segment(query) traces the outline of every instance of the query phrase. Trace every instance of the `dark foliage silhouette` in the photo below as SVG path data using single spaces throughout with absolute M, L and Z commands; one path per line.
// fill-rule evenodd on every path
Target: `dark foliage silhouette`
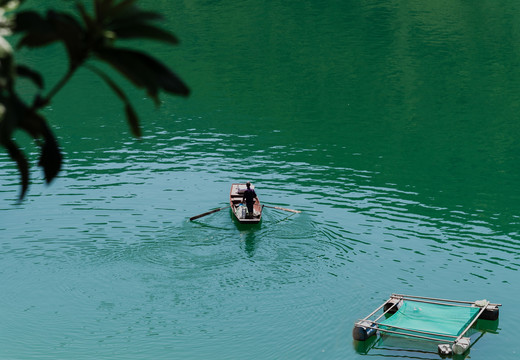
M 127 121 L 133 134 L 138 137 L 141 135 L 138 116 L 125 92 L 110 76 L 95 65 L 96 61 L 106 63 L 126 78 L 135 86 L 144 89 L 158 106 L 160 91 L 181 96 L 189 96 L 189 90 L 182 80 L 166 66 L 150 55 L 139 50 L 117 47 L 118 39 L 144 39 L 160 41 L 170 45 L 178 44 L 177 38 L 169 32 L 153 24 L 162 17 L 156 12 L 142 10 L 136 6 L 137 0 L 93 0 L 92 13 L 89 13 L 81 2 L 76 2 L 74 14 L 52 9 L 43 14 L 33 10 L 24 10 L 19 6 L 30 1 L 20 0 L 0 0 L 0 143 L 18 167 L 21 178 L 20 199 L 23 199 L 29 186 L 29 164 L 24 154 L 13 139 L 13 134 L 18 128 L 34 138 L 41 151 L 38 165 L 42 167 L 46 183 L 51 182 L 58 174 L 62 165 L 62 156 L 59 145 L 46 120 L 40 112 L 63 87 L 80 67 L 89 69 L 101 78 L 114 92 L 123 103 Z M 43 75 L 36 71 L 15 61 L 16 50 L 22 48 L 36 48 L 49 45 L 54 43 L 63 43 L 68 59 L 68 69 L 61 79 L 46 93 Z M 19 77 L 27 78 L 35 84 L 38 90 L 30 103 L 25 103 L 16 92 L 16 82 Z M 10 35 L 18 35 L 19 40 L 14 50 L 4 37 Z

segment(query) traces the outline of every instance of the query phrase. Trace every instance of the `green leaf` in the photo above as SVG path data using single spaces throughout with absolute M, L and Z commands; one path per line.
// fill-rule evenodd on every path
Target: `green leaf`
M 159 87 L 157 83 L 154 79 L 154 75 L 152 71 L 146 67 L 137 59 L 131 56 L 125 58 L 126 52 L 119 49 L 109 48 L 103 48 L 95 53 L 99 59 L 105 61 L 129 80 L 137 87 L 144 88 L 147 90 L 148 95 L 158 102 L 158 96 Z
M 43 117 L 30 108 L 14 94 L 10 94 L 6 97 L 0 96 L 0 102 L 5 109 L 5 112 L 0 122 L 0 142 L 7 150 L 10 156 L 16 163 L 21 174 L 22 188 L 20 199 L 24 197 L 28 188 L 29 180 L 29 173 L 27 161 L 23 153 L 12 139 L 12 134 L 17 128 L 23 130 L 35 139 L 43 139 L 39 164 L 43 168 L 47 184 L 54 179 L 60 170 L 62 163 L 62 156 L 56 140 Z
M 182 81 L 179 77 L 157 60 L 147 54 L 135 50 L 115 48 L 101 48 L 96 51 L 96 56 L 100 59 L 107 62 L 137 86 L 146 88 L 149 95 L 157 101 L 158 90 L 161 89 L 167 92 L 183 96 L 189 95 L 190 90 Z
M 84 65 L 89 69 L 94 72 L 103 79 L 116 94 L 125 104 L 125 111 L 129 125 L 133 134 L 137 137 L 141 137 L 141 131 L 138 117 L 127 96 L 115 82 L 103 72 L 95 67 L 88 65 Z
M 9 111 L 9 105 L 8 100 L 3 96 L 1 91 L 0 94 L 0 145 L 5 146 L 6 143 L 11 140 L 12 134 L 16 127 L 16 122 L 14 118 L 10 116 Z
M 113 7 L 113 12 L 116 13 L 124 11 L 126 9 L 131 8 L 135 8 L 135 4 L 137 0 L 123 0 L 125 1 L 121 1 L 120 3 Z
M 8 105 L 8 114 L 12 119 L 13 123 L 17 125 L 14 126 L 23 130 L 35 139 L 42 138 L 44 129 L 46 126 L 44 118 L 38 115 L 24 103 L 21 99 L 15 95 L 12 96 Z
M 76 4 L 79 13 L 80 13 L 81 17 L 87 28 L 90 32 L 94 32 L 95 33 L 98 29 L 98 27 L 96 23 L 93 18 L 89 15 L 85 8 L 83 4 L 79 3 Z
M 128 101 L 125 106 L 125 112 L 127 119 L 129 125 L 134 136 L 138 137 L 139 139 L 141 136 L 141 130 L 138 117 L 134 109 Z
M 10 116 L 16 117 L 17 127 L 25 131 L 35 139 L 43 139 L 43 143 L 41 146 L 40 160 L 38 165 L 43 167 L 46 182 L 48 183 L 53 180 L 61 169 L 62 161 L 62 156 L 56 140 L 52 132 L 49 128 L 45 119 L 15 96 L 12 99 L 10 105 Z
M 154 11 L 144 11 L 135 6 L 136 0 L 126 0 L 106 10 L 105 13 L 106 17 L 112 22 L 144 22 L 144 21 L 161 19 L 162 15 Z
M 97 19 L 102 19 L 107 10 L 108 9 L 109 9 L 113 2 L 113 0 L 95 0 L 94 5 L 95 14 Z
M 6 148 L 10 158 L 16 162 L 21 178 L 21 186 L 22 184 L 21 192 L 19 196 L 19 200 L 22 200 L 24 198 L 29 186 L 29 168 L 28 163 L 22 151 L 18 147 L 14 141 L 10 140 L 1 144 Z
M 62 155 L 57 142 L 53 134 L 48 127 L 44 121 L 44 127 L 43 134 L 44 142 L 41 148 L 41 153 L 38 165 L 42 167 L 44 172 L 44 176 L 47 184 L 49 184 L 57 175 L 61 169 L 62 161 Z
M 85 32 L 79 22 L 72 16 L 63 12 L 59 12 L 50 10 L 44 18 L 35 11 L 27 11 L 19 13 L 16 17 L 15 22 L 15 33 L 26 33 L 17 44 L 19 48 L 24 46 L 31 47 L 38 47 L 48 45 L 54 42 L 61 40 L 64 44 L 68 54 L 71 64 L 77 64 L 82 62 L 86 55 Z
M 161 14 L 153 11 L 144 11 L 135 6 L 136 0 L 130 0 L 122 1 L 117 4 L 110 0 L 106 0 L 104 1 L 98 1 L 97 4 L 95 13 L 97 23 L 105 29 L 115 32 L 121 29 L 136 26 L 147 25 L 146 22 L 163 18 Z
M 68 53 L 71 64 L 79 64 L 86 58 L 86 48 L 84 41 L 86 37 L 83 29 L 76 19 L 69 15 L 68 14 L 54 11 L 50 11 L 46 14 L 49 20 L 58 35 L 59 39 L 63 41 Z
M 46 19 L 43 18 L 40 14 L 35 11 L 29 10 L 31 11 L 22 11 L 16 14 L 14 30 L 17 32 L 22 32 L 45 28 L 46 29 L 51 29 Z
M 16 67 L 16 71 L 17 75 L 28 78 L 31 80 L 41 89 L 44 87 L 43 78 L 39 72 L 33 70 L 26 66 L 22 65 L 17 65 Z
M 114 12 L 114 13 L 109 24 L 114 25 L 118 24 L 121 25 L 126 25 L 140 23 L 144 23 L 151 20 L 159 20 L 163 18 L 159 13 L 152 11 L 143 11 L 135 7 L 124 10 L 126 11 Z
M 105 19 L 110 18 L 114 16 L 114 14 L 120 13 L 124 11 L 129 8 L 132 8 L 136 0 L 126 0 L 122 1 L 117 5 L 114 0 L 95 0 L 95 10 L 96 18 L 104 22 Z
M 31 33 L 26 35 L 22 37 L 17 46 L 19 48 L 26 46 L 27 47 L 40 47 L 48 45 L 58 40 L 58 36 L 54 33 L 43 32 L 41 33 Z
M 127 26 L 115 27 L 111 27 L 111 30 L 116 34 L 118 38 L 147 38 L 160 41 L 166 42 L 174 45 L 179 43 L 178 39 L 174 35 L 169 32 L 157 27 L 151 25 L 145 24 L 141 24 L 137 23 L 135 24 L 131 24 Z
M 18 43 L 18 49 L 24 46 L 33 47 L 45 46 L 58 40 L 58 36 L 53 28 L 47 19 L 42 17 L 41 15 L 34 11 L 24 11 L 17 14 L 15 20 L 14 33 L 26 33 Z

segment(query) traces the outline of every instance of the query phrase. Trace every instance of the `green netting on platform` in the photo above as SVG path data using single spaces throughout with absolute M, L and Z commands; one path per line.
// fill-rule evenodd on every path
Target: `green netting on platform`
M 391 328 L 395 326 L 411 330 L 422 331 L 438 334 L 456 336 L 460 335 L 461 333 L 479 312 L 480 308 L 476 307 L 464 307 L 434 304 L 405 300 L 397 312 L 388 318 L 380 322 L 385 326 L 380 326 L 381 329 L 393 330 L 403 332 L 411 335 L 413 332 L 395 329 Z M 432 336 L 441 340 L 450 340 L 449 338 Z

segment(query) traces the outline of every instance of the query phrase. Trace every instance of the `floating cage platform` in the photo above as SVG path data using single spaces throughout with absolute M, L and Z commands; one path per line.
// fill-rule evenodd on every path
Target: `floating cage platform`
M 392 294 L 389 299 L 364 318 L 356 322 L 353 329 L 353 339 L 359 341 L 365 341 L 378 333 L 422 339 L 439 343 L 438 352 L 441 356 L 466 353 L 470 346 L 470 338 L 465 336 L 478 319 L 493 320 L 498 320 L 500 304 L 493 304 L 486 300 L 470 301 L 461 301 L 397 294 Z

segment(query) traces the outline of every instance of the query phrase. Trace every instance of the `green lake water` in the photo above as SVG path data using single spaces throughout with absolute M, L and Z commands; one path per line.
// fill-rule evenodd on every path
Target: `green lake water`
M 165 17 L 163 24 L 182 40 L 178 48 L 156 43 L 129 43 L 152 53 L 175 70 L 189 84 L 193 94 L 186 99 L 162 95 L 160 108 L 118 76 L 141 116 L 144 137 L 137 140 L 128 132 L 121 103 L 96 76 L 81 70 L 44 112 L 60 141 L 65 157 L 64 169 L 50 187 L 44 185 L 35 147 L 22 135 L 17 136 L 32 160 L 32 184 L 25 202 L 16 204 L 20 178 L 4 151 L 0 155 L 0 359 L 393 359 L 397 358 L 438 359 L 436 344 L 419 342 L 396 344 L 383 339 L 363 348 L 353 343 L 351 332 L 354 322 L 365 316 L 394 293 L 473 301 L 483 299 L 502 304 L 499 321 L 471 335 L 473 345 L 467 359 L 520 359 L 517 333 L 519 316 L 520 222 L 520 3 L 513 1 L 302 1 L 298 2 L 228 1 L 145 1 L 140 6 L 160 11 Z M 189 217 L 227 205 L 231 183 L 252 180 L 262 203 L 302 210 L 298 215 L 265 207 L 262 224 L 252 227 L 238 226 L 227 209 L 190 223 Z M 60 46 L 19 52 L 19 61 L 46 72 L 47 90 L 58 79 L 67 65 Z M 35 89 L 28 83 L 20 83 L 21 92 L 30 96 Z M 70 2 L 50 1 L 45 6 L 70 6 Z

